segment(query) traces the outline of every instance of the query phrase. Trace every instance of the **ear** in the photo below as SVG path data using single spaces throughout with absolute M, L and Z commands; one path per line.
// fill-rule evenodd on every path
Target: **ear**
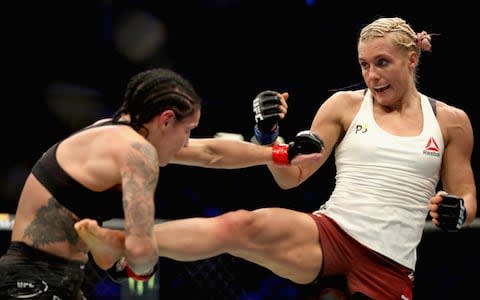
M 408 57 L 409 64 L 408 62 L 409 68 L 413 69 L 417 67 L 418 61 L 418 56 L 416 52 L 414 51 L 410 51 Z
M 159 115 L 158 120 L 158 125 L 160 126 L 164 125 L 166 126 L 170 123 L 172 123 L 175 119 L 175 113 L 171 110 L 165 110 Z

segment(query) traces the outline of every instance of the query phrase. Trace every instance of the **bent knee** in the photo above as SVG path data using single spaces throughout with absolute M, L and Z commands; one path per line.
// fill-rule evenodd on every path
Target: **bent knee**
M 252 231 L 255 223 L 256 217 L 254 213 L 250 211 L 243 209 L 239 209 L 239 210 L 228 212 L 218 217 L 217 216 L 217 222 L 221 223 L 219 225 L 221 237 L 228 239 L 231 238 L 237 239 Z

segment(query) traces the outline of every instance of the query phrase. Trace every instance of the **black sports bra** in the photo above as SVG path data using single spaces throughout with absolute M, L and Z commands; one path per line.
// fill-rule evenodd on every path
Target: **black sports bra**
M 58 202 L 80 218 L 90 218 L 102 221 L 115 217 L 122 213 L 122 194 L 120 190 L 113 187 L 104 191 L 98 192 L 90 190 L 71 177 L 59 164 L 56 158 L 57 148 L 61 141 L 48 149 L 34 165 L 31 172 L 39 181 L 53 196 Z M 95 127 L 115 124 L 128 125 L 130 124 L 122 122 L 109 120 L 83 129 L 80 131 Z

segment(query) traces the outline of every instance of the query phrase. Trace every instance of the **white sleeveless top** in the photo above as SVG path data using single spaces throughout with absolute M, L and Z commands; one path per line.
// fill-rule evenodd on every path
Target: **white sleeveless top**
M 406 137 L 392 135 L 378 126 L 373 117 L 373 102 L 370 92 L 368 91 L 342 142 L 335 148 L 336 178 L 335 188 L 329 199 L 316 213 L 322 213 L 334 219 L 342 229 L 362 244 L 410 269 L 414 270 L 417 258 L 416 249 L 421 239 L 428 211 L 428 199 L 435 193 L 440 174 L 441 162 L 444 149 L 444 144 L 440 128 L 427 96 L 421 94 L 421 104 L 424 122 L 422 132 L 418 136 Z

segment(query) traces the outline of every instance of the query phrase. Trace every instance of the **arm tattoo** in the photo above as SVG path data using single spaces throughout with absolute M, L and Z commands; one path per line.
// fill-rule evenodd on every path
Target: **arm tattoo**
M 122 173 L 123 191 L 123 203 L 125 218 L 125 229 L 127 234 L 141 235 L 150 234 L 153 227 L 154 216 L 155 212 L 154 201 L 154 195 L 158 181 L 159 169 L 158 155 L 155 149 L 150 145 L 139 143 L 132 143 L 126 167 Z

